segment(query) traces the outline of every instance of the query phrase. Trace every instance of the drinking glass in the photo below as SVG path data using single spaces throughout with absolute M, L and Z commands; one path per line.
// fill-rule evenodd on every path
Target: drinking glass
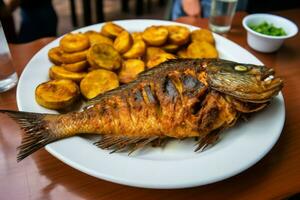
M 209 20 L 209 27 L 213 32 L 220 33 L 225 33 L 229 31 L 231 27 L 232 20 L 235 13 L 237 4 L 237 0 L 212 0 L 211 3 L 211 8 Z
M 3 92 L 8 90 L 12 88 L 16 85 L 18 81 L 18 77 L 14 67 L 13 64 L 7 41 L 4 34 L 3 28 L 1 22 L 0 23 L 0 92 Z

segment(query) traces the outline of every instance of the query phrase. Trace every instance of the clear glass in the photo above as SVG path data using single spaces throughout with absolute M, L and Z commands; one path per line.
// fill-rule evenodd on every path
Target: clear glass
M 213 32 L 220 33 L 225 33 L 229 31 L 231 27 L 232 20 L 235 13 L 237 4 L 237 0 L 212 0 L 211 4 L 211 8 L 209 20 L 209 27 Z
M 3 92 L 8 90 L 12 88 L 16 85 L 18 81 L 18 77 L 14 67 L 13 64 L 7 41 L 4 34 L 3 28 L 1 22 L 0 23 L 0 92 Z

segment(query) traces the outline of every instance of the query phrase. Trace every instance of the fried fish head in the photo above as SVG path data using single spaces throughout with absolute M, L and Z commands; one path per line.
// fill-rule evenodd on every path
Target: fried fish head
M 258 103 L 265 103 L 270 101 L 272 97 L 276 96 L 283 87 L 283 82 L 281 78 L 275 77 L 274 73 L 274 69 L 263 66 L 249 64 L 237 63 L 223 60 L 219 59 L 213 60 L 208 60 L 204 66 L 207 72 L 208 82 L 211 88 L 218 91 L 226 94 L 241 102 Z

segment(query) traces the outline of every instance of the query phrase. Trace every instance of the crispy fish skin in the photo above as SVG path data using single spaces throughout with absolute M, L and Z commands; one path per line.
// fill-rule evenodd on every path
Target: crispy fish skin
M 41 114 L 11 111 L 0 111 L 6 113 L 17 121 L 25 132 L 17 160 L 21 160 L 35 151 L 49 143 L 64 138 L 79 134 L 103 134 L 102 139 L 95 144 L 102 148 L 117 151 L 126 150 L 133 151 L 150 143 L 159 142 L 166 138 L 176 138 L 180 139 L 192 137 L 200 138 L 196 150 L 200 150 L 216 142 L 220 131 L 234 125 L 241 113 L 255 112 L 265 107 L 269 102 L 281 89 L 283 85 L 282 80 L 278 78 L 266 79 L 269 75 L 274 75 L 274 71 L 263 66 L 236 63 L 230 61 L 215 59 L 178 59 L 165 62 L 150 70 L 141 73 L 135 81 L 105 93 L 91 100 L 88 105 L 83 111 L 57 115 Z

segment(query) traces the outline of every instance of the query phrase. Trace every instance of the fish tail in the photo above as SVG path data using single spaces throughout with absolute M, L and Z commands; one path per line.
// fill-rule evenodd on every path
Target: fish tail
M 6 110 L 0 110 L 0 113 L 5 113 L 19 124 L 21 128 L 25 133 L 22 139 L 21 145 L 17 148 L 19 151 L 17 156 L 17 160 L 18 162 L 22 160 L 31 154 L 48 144 L 59 139 L 58 137 L 53 134 L 47 123 L 44 119 L 44 118 L 47 114 L 34 113 L 30 112 L 25 112 Z

